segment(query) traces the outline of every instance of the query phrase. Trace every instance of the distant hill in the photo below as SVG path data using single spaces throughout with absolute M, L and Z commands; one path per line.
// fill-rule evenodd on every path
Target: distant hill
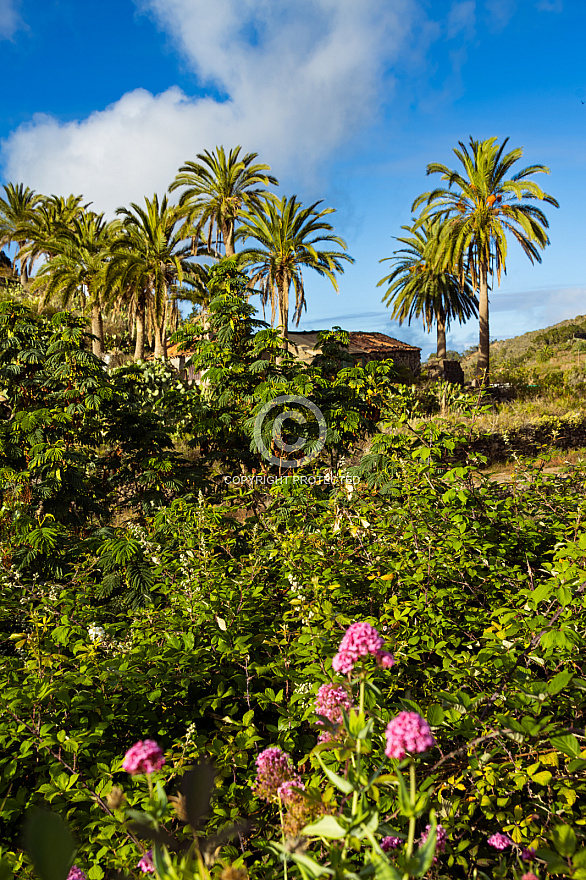
M 586 358 L 586 315 L 582 315 L 558 323 L 546 328 L 529 332 L 512 338 L 493 342 L 490 349 L 491 363 L 491 375 L 498 382 L 498 374 L 520 369 L 536 376 L 542 376 L 553 371 L 584 371 Z M 477 358 L 477 351 L 466 353 L 462 358 L 461 363 L 466 376 L 470 377 L 474 374 Z

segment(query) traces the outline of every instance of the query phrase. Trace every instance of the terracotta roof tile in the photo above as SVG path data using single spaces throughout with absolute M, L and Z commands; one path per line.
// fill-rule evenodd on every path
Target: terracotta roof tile
M 183 347 L 182 343 L 176 343 L 172 345 L 167 347 L 167 357 L 177 357 L 183 355 L 190 355 L 194 353 L 194 349 L 187 347 L 188 348 Z
M 354 345 L 360 349 L 368 352 L 377 351 L 405 350 L 414 351 L 421 351 L 419 347 L 410 345 L 402 341 L 379 332 L 350 331 L 349 335 L 350 343 L 350 351 Z
M 383 353 L 401 350 L 417 352 L 421 349 L 379 332 L 351 331 L 349 335 L 349 353 L 356 353 L 364 352 L 369 353 Z M 313 347 L 317 347 L 317 335 L 319 331 L 293 331 L 288 334 L 290 342 L 297 346 L 301 344 Z

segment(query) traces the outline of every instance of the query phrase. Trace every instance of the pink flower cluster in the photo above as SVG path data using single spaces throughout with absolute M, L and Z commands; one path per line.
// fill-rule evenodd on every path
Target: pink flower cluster
M 255 794 L 267 800 L 273 800 L 279 795 L 279 791 L 285 783 L 291 783 L 298 780 L 290 756 L 278 747 L 269 747 L 261 752 L 256 759 L 257 771 L 257 776 L 254 786 Z
M 299 793 L 305 790 L 305 785 L 298 777 L 283 783 L 279 786 L 277 793 L 283 804 L 289 804 L 299 800 Z
M 393 836 L 387 836 L 382 839 L 381 844 L 381 848 L 383 852 L 387 852 L 396 849 L 403 843 L 403 839 Z
M 315 708 L 317 714 L 323 716 L 334 725 L 338 725 L 343 721 L 342 709 L 347 711 L 352 707 L 353 703 L 352 698 L 344 688 L 331 683 L 325 683 L 319 689 L 316 698 Z M 319 738 L 319 742 L 329 742 L 332 738 L 331 732 L 323 732 Z M 323 721 L 317 720 L 317 725 L 323 725 Z
M 389 652 L 383 650 L 384 640 L 375 628 L 365 622 L 355 622 L 347 630 L 343 637 L 338 649 L 338 653 L 334 656 L 332 663 L 333 669 L 340 674 L 346 674 L 351 673 L 356 662 L 361 658 L 373 655 L 379 665 L 383 668 L 390 668 L 394 663 L 394 658 Z
M 532 847 L 526 847 L 522 849 L 521 858 L 526 861 L 532 861 L 536 854 L 536 849 Z
M 127 751 L 122 763 L 122 768 L 130 774 L 134 776 L 146 773 L 148 774 L 160 770 L 165 763 L 165 759 L 162 750 L 154 740 L 147 739 L 136 743 Z
M 152 848 L 138 861 L 137 867 L 144 873 L 155 873 L 155 868 L 152 859 Z
M 442 853 L 445 851 L 447 839 L 447 833 L 445 828 L 441 824 L 437 824 L 436 829 L 436 852 Z M 421 843 L 424 844 L 427 840 L 432 826 L 428 824 L 425 831 L 421 834 Z
M 75 866 L 72 866 L 67 876 L 67 880 L 87 880 L 87 877 L 84 871 Z
M 400 760 L 404 758 L 407 753 L 414 754 L 423 753 L 436 744 L 427 721 L 415 712 L 403 711 L 388 723 L 385 733 L 386 739 L 385 753 L 388 757 Z
M 533 872 L 529 872 L 522 875 L 521 880 L 538 880 L 538 878 Z
M 489 837 L 487 841 L 489 845 L 498 850 L 502 851 L 506 849 L 512 845 L 512 840 L 505 834 L 498 832 Z

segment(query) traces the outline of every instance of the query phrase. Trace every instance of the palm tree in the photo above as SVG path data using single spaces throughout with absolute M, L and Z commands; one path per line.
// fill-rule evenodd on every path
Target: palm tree
M 462 322 L 473 316 L 478 317 L 478 302 L 472 289 L 470 276 L 466 273 L 463 278 L 449 269 L 438 267 L 438 251 L 440 227 L 439 221 L 428 220 L 414 221 L 413 225 L 400 227 L 409 233 L 409 237 L 398 237 L 397 241 L 406 246 L 395 251 L 393 255 L 379 262 L 390 261 L 395 264 L 392 272 L 380 280 L 376 286 L 388 285 L 382 300 L 389 306 L 393 304 L 392 319 L 411 322 L 412 318 L 421 318 L 428 333 L 435 321 L 437 328 L 437 357 L 443 360 L 446 356 L 446 331 L 454 318 Z
M 263 212 L 250 212 L 244 216 L 243 221 L 236 234 L 237 239 L 254 239 L 259 246 L 245 248 L 238 256 L 239 265 L 252 268 L 251 287 L 260 284 L 263 309 L 269 300 L 271 307 L 271 322 L 274 326 L 277 309 L 285 349 L 288 329 L 289 303 L 289 293 L 292 284 L 295 292 L 295 305 L 294 320 L 298 327 L 302 311 L 306 306 L 302 268 L 306 267 L 329 279 L 337 293 L 338 289 L 335 273 L 344 273 L 343 261 L 354 262 L 353 258 L 337 250 L 319 250 L 315 247 L 321 242 L 332 243 L 346 251 L 347 245 L 342 238 L 334 234 L 332 225 L 324 221 L 325 216 L 334 212 L 333 208 L 316 210 L 321 201 L 316 202 L 304 209 L 294 196 L 288 199 L 284 197 L 279 201 L 268 201 Z
M 128 305 L 131 319 L 136 319 L 136 336 L 135 361 L 144 358 L 144 342 L 147 317 L 153 327 L 155 342 L 155 358 L 166 358 L 166 328 L 170 307 L 170 299 L 176 284 L 182 285 L 184 280 L 190 280 L 197 272 L 197 268 L 188 262 L 189 247 L 185 245 L 179 223 L 181 216 L 178 207 L 169 204 L 166 195 L 160 203 L 156 193 L 151 201 L 145 197 L 145 208 L 131 202 L 131 209 L 119 208 L 116 213 L 123 217 L 120 232 L 113 242 L 106 278 L 109 288 L 115 291 Z
M 25 256 L 23 256 L 23 250 L 27 241 L 27 236 L 23 231 L 33 219 L 34 213 L 42 197 L 29 188 L 21 184 L 8 183 L 4 186 L 5 198 L 0 198 L 0 247 L 16 242 L 18 248 L 16 257 L 20 262 L 20 271 L 22 284 L 27 285 L 30 267 Z
M 197 155 L 198 162 L 185 162 L 168 190 L 173 191 L 181 187 L 186 187 L 180 198 L 179 204 L 190 224 L 195 224 L 196 236 L 201 238 L 203 229 L 207 224 L 207 241 L 208 251 L 218 253 L 218 240 L 221 235 L 226 257 L 235 254 L 235 231 L 237 222 L 245 209 L 261 210 L 263 202 L 271 194 L 264 188 L 268 185 L 278 185 L 277 179 L 268 173 L 270 165 L 254 163 L 258 153 L 247 153 L 240 159 L 241 146 L 237 146 L 226 155 L 224 147 L 220 146 L 211 153 L 207 151 Z M 211 247 L 216 230 L 215 248 Z
M 523 155 L 522 147 L 505 153 L 508 138 L 499 146 L 495 137 L 476 142 L 471 136 L 468 149 L 461 141 L 454 153 L 463 166 L 463 174 L 439 163 L 428 164 L 427 174 L 439 173 L 448 184 L 448 188 L 437 188 L 420 196 L 415 200 L 412 210 L 425 204 L 425 215 L 443 220 L 440 254 L 442 266 L 457 266 L 460 272 L 469 267 L 474 289 L 479 291 L 479 355 L 477 367 L 477 377 L 488 383 L 489 371 L 489 325 L 488 278 L 489 274 L 500 283 L 501 273 L 506 270 L 507 233 L 515 238 L 531 262 L 541 262 L 540 250 L 550 243 L 546 231 L 549 225 L 544 212 L 530 201 L 538 199 L 559 208 L 558 201 L 546 194 L 530 176 L 539 173 L 550 173 L 544 165 L 531 165 L 506 178 L 512 167 Z
M 32 288 L 43 290 L 45 302 L 55 295 L 60 295 L 64 308 L 75 296 L 82 308 L 89 306 L 91 313 L 93 339 L 92 344 L 93 353 L 102 359 L 104 354 L 104 342 L 102 309 L 105 299 L 105 280 L 113 234 L 119 222 L 107 223 L 102 215 L 89 211 L 71 219 L 69 223 L 60 223 L 54 227 L 52 236 L 43 243 L 51 257 L 41 267 L 34 278 Z
M 79 221 L 88 209 L 91 203 L 82 204 L 82 196 L 70 195 L 66 197 L 52 195 L 50 196 L 40 196 L 33 212 L 22 221 L 17 228 L 17 235 L 27 242 L 20 249 L 21 258 L 27 262 L 29 274 L 37 258 L 44 257 L 50 260 L 53 255 L 53 248 L 59 235 L 67 228 L 73 228 L 75 221 Z

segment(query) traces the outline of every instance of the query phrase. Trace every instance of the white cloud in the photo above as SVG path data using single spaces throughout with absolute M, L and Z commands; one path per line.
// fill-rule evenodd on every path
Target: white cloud
M 505 28 L 516 11 L 516 0 L 486 0 L 485 5 L 487 15 L 490 27 L 496 31 L 500 31 Z
M 448 17 L 447 30 L 448 38 L 452 39 L 461 34 L 467 39 L 473 39 L 475 34 L 476 14 L 476 4 L 475 0 L 456 0 L 451 6 Z
M 226 100 L 185 96 L 177 87 L 155 96 L 141 89 L 125 94 L 119 101 L 83 120 L 63 123 L 48 116 L 38 116 L 12 133 L 2 146 L 5 178 L 24 182 L 42 192 L 81 192 L 100 209 L 113 210 L 116 206 L 166 188 L 180 164 L 202 150 L 222 143 L 227 147 L 240 143 L 246 151 L 255 150 L 277 170 L 306 171 L 373 119 L 384 98 L 385 75 L 402 50 L 416 11 L 416 0 L 360 0 L 279 0 L 215 0 L 140 0 L 140 9 L 152 13 L 172 37 L 201 82 L 227 95 Z
M 0 0 L 0 39 L 10 39 L 21 24 L 21 20 L 17 10 L 17 0 Z

